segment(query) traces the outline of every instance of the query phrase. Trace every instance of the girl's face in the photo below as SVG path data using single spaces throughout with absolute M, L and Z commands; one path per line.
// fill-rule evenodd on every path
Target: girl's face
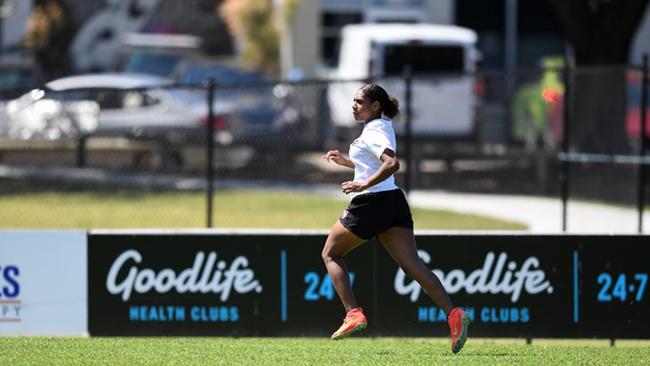
M 354 96 L 353 101 L 352 107 L 353 115 L 356 121 L 364 123 L 379 117 L 381 113 L 379 103 L 378 101 L 371 102 L 365 95 L 362 90 L 358 90 Z

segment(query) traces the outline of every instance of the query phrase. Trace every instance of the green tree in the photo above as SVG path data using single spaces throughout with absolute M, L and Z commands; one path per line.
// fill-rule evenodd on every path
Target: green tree
M 261 68 L 272 74 L 277 74 L 279 70 L 279 56 L 281 29 L 279 22 L 290 23 L 301 0 L 284 0 L 279 8 L 273 7 L 273 0 L 225 0 L 219 7 L 219 11 L 231 30 L 231 33 L 238 37 L 241 43 L 242 60 L 249 65 Z

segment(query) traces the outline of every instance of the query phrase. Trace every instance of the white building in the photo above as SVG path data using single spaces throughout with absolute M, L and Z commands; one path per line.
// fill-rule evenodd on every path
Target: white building
M 0 3 L 0 45 L 2 48 L 12 46 L 16 44 L 24 37 L 26 30 L 26 24 L 31 14 L 32 8 L 31 1 L 19 0 L 5 0 Z
M 379 23 L 396 22 L 452 24 L 454 19 L 454 0 L 438 0 L 434 1 L 420 0 L 302 0 L 288 32 L 284 32 L 285 36 L 282 48 L 282 72 L 284 77 L 291 77 L 300 76 L 308 78 L 317 76 L 319 68 L 333 65 L 337 60 L 341 28 L 345 25 L 355 23 Z M 279 3 L 285 0 L 275 0 Z
M 318 75 L 319 68 L 334 66 L 337 59 L 341 28 L 345 25 L 353 23 L 386 22 L 419 22 L 439 24 L 454 24 L 474 29 L 478 34 L 478 46 L 483 55 L 483 66 L 490 68 L 501 68 L 505 63 L 505 3 L 482 0 L 302 0 L 288 32 L 284 32 L 285 36 L 282 49 L 282 72 L 285 77 L 294 76 L 313 77 Z M 556 55 L 565 53 L 566 43 L 561 24 L 555 15 L 548 1 L 531 1 L 515 0 L 519 20 L 516 33 L 517 42 L 515 48 L 518 67 L 532 67 L 539 66 L 538 60 L 543 55 Z M 650 53 L 650 7 L 649 7 L 636 35 L 630 54 L 629 63 L 639 64 L 643 53 Z M 286 0 L 275 0 L 277 4 Z

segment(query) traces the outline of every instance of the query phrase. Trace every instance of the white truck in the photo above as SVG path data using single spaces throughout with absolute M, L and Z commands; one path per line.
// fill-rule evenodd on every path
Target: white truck
M 355 24 L 343 27 L 338 67 L 331 75 L 333 79 L 342 80 L 364 79 L 369 78 L 383 85 L 389 93 L 397 97 L 401 104 L 401 120 L 405 121 L 405 86 L 402 70 L 410 64 L 413 76 L 411 124 L 414 137 L 468 138 L 475 133 L 475 112 L 478 101 L 475 91 L 475 65 L 480 53 L 476 49 L 477 34 L 470 29 L 448 25 L 416 24 Z M 351 113 L 352 97 L 361 84 L 357 82 L 333 82 L 328 89 L 328 99 L 330 107 L 330 117 L 335 129 L 344 129 L 356 125 Z M 395 123 L 397 135 L 404 133 L 404 123 Z

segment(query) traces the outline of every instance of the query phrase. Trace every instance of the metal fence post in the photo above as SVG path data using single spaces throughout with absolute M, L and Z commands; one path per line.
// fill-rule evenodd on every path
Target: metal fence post
M 208 112 L 206 126 L 206 159 L 207 199 L 207 219 L 206 228 L 212 228 L 213 203 L 214 165 L 214 108 L 213 108 L 215 89 L 215 82 L 213 78 L 209 78 L 207 82 L 207 102 Z
M 564 84 L 563 115 L 563 129 L 562 152 L 566 155 L 568 152 L 570 144 L 570 108 L 571 98 L 570 100 L 571 85 L 569 64 L 569 60 L 566 55 L 564 59 L 563 80 Z M 560 176 L 562 207 L 562 231 L 566 233 L 567 227 L 567 207 L 569 192 L 569 161 L 566 159 L 562 159 L 562 167 Z
M 76 152 L 76 167 L 82 168 L 85 167 L 86 163 L 86 147 L 87 137 L 85 133 L 81 132 L 79 136 L 77 141 Z
M 412 178 L 415 166 L 412 155 L 412 76 L 412 70 L 410 65 L 407 65 L 404 69 L 403 74 L 405 85 L 405 132 L 404 137 L 405 149 L 404 149 L 407 168 L 404 187 L 407 195 L 408 196 L 412 188 Z
M 646 136 L 647 122 L 647 101 L 648 97 L 647 92 L 649 86 L 648 83 L 648 55 L 647 53 L 643 55 L 642 70 L 642 78 L 640 84 L 641 91 L 640 96 L 640 132 L 639 136 L 640 140 L 639 149 L 638 182 L 638 232 L 643 234 L 643 214 L 645 202 L 645 175 L 646 167 L 643 160 L 645 155 L 647 140 Z

